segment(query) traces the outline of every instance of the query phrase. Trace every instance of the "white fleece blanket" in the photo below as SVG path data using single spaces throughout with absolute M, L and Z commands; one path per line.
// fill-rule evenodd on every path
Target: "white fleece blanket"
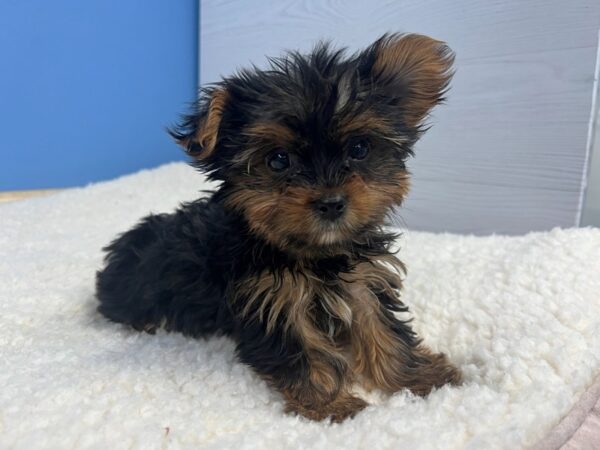
M 459 388 L 442 388 L 423 400 L 402 392 L 391 397 L 371 395 L 376 404 L 339 426 L 312 422 L 284 414 L 282 399 L 234 357 L 234 345 L 226 338 L 194 340 L 173 334 L 144 335 L 105 320 L 95 312 L 94 277 L 102 262 L 101 247 L 149 212 L 172 211 L 180 201 L 194 199 L 206 185 L 192 169 L 180 163 L 47 197 L 0 205 L 0 448 L 135 448 L 336 449 L 522 448 L 535 444 L 563 417 L 600 371 L 600 229 L 556 230 L 519 237 L 475 237 L 407 231 L 400 242 L 400 257 L 409 268 L 403 297 L 415 316 L 414 326 L 432 348 L 444 352 L 465 371 L 466 384 Z

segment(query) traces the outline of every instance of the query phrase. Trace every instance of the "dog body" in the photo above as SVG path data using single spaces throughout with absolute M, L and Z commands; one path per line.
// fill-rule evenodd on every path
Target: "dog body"
M 422 124 L 430 109 L 441 100 L 450 78 L 451 52 L 440 42 L 420 35 L 394 35 L 381 38 L 364 52 L 346 59 L 322 45 L 309 55 L 292 54 L 272 61 L 271 70 L 244 71 L 204 91 L 195 109 L 171 135 L 195 158 L 195 165 L 221 184 L 212 197 L 185 204 L 172 215 L 152 215 L 108 245 L 106 267 L 98 273 L 97 288 L 100 312 L 110 319 L 150 332 L 160 327 L 195 337 L 223 332 L 236 340 L 238 356 L 285 396 L 287 410 L 318 420 L 329 417 L 338 422 L 367 406 L 350 391 L 354 382 L 391 393 L 406 388 L 422 396 L 445 383 L 460 383 L 460 372 L 441 354 L 435 354 L 422 345 L 406 322 L 394 315 L 407 310 L 399 298 L 403 266 L 390 251 L 395 236 L 381 228 L 388 213 L 401 203 L 409 189 L 405 161 L 423 130 Z

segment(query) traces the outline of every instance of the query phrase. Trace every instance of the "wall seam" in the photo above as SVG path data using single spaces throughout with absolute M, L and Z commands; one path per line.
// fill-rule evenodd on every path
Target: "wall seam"
M 595 65 L 592 97 L 590 117 L 588 128 L 588 133 L 587 137 L 586 148 L 579 200 L 575 226 L 579 227 L 581 225 L 586 205 L 586 196 L 591 174 L 591 168 L 592 148 L 594 144 L 596 129 L 598 110 L 598 94 L 600 87 L 600 28 L 598 34 L 596 58 Z

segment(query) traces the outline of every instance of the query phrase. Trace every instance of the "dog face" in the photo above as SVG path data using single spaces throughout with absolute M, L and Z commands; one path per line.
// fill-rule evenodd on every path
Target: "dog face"
M 346 58 L 342 51 L 331 51 L 327 45 L 318 46 L 309 56 L 292 53 L 282 58 L 270 60 L 272 66 L 267 70 L 245 70 L 205 90 L 194 111 L 171 134 L 196 160 L 195 164 L 212 178 L 222 181 L 227 205 L 244 215 L 252 230 L 275 245 L 317 248 L 347 244 L 381 224 L 392 208 L 400 204 L 408 191 L 409 179 L 404 161 L 411 155 L 413 146 L 424 130 L 423 123 L 432 107 L 441 102 L 451 77 L 452 53 L 443 43 L 424 36 L 410 35 L 386 35 L 359 54 Z

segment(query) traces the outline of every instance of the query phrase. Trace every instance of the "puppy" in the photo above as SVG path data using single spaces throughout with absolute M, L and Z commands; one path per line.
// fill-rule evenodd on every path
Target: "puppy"
M 408 311 L 399 298 L 404 267 L 390 251 L 395 236 L 382 228 L 389 213 L 402 202 L 409 189 L 409 175 L 405 163 L 421 134 L 429 111 L 443 99 L 451 77 L 452 53 L 444 43 L 419 34 L 385 35 L 364 51 L 349 57 L 322 44 L 307 56 L 295 52 L 271 61 L 268 70 L 246 69 L 203 90 L 194 110 L 170 133 L 194 159 L 195 166 L 221 185 L 210 197 L 185 204 L 172 214 L 150 215 L 106 247 L 106 267 L 97 274 L 98 310 L 109 319 L 152 333 L 159 327 L 197 338 L 220 332 L 236 340 L 238 357 L 284 396 L 287 411 L 317 420 L 343 421 L 367 405 L 350 390 L 355 383 L 392 393 L 405 388 L 418 395 L 427 395 L 434 387 L 461 382 L 461 373 L 441 354 L 434 353 L 421 343 L 407 322 L 396 317 L 395 313 Z

